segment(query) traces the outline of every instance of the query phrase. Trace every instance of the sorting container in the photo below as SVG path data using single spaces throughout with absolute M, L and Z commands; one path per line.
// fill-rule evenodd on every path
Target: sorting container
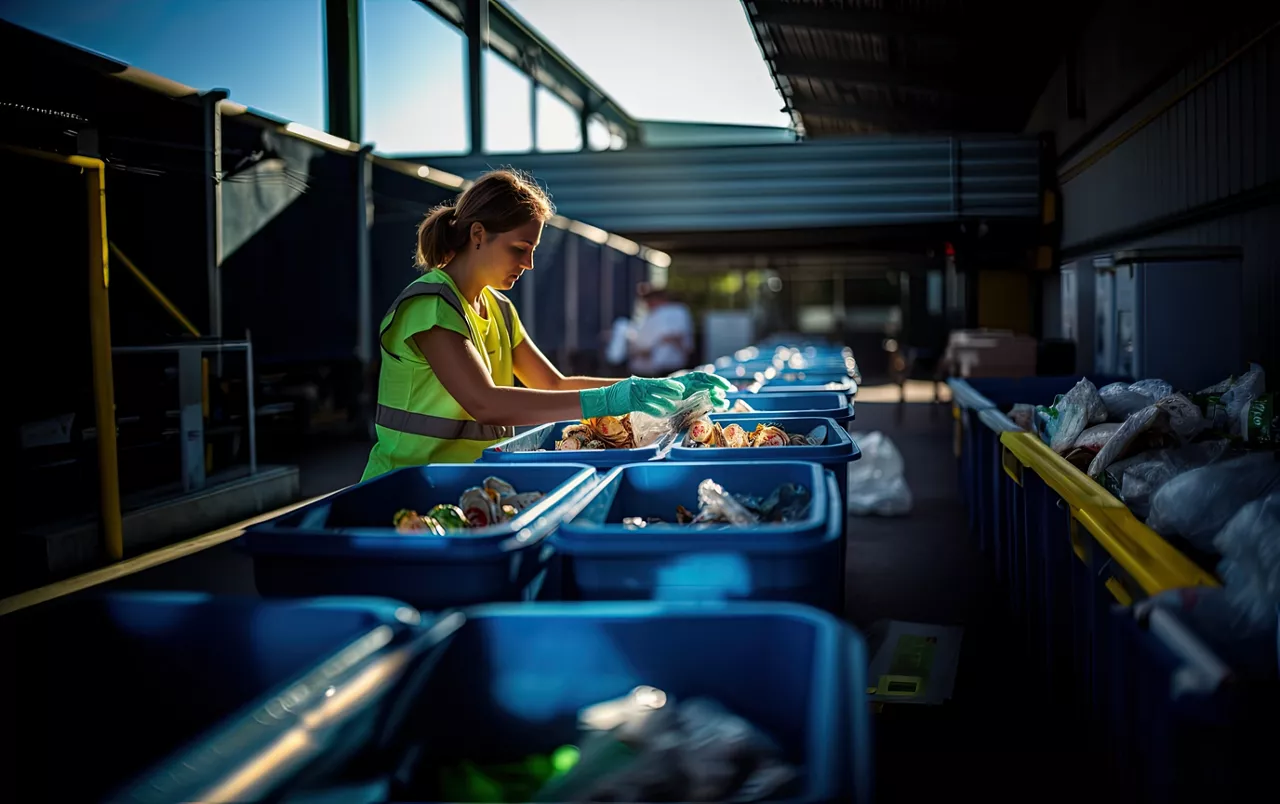
M 745 392 L 731 392 L 726 396 L 731 405 L 736 399 L 742 399 L 754 408 L 754 412 L 740 413 L 729 412 L 718 414 L 721 422 L 756 417 L 758 413 L 779 416 L 805 416 L 831 419 L 844 426 L 855 417 L 854 406 L 843 394 L 832 392 L 808 393 L 768 394 Z
M 821 446 L 804 446 L 729 448 L 691 447 L 684 446 L 687 433 L 680 433 L 668 454 L 668 460 L 682 462 L 727 461 L 731 462 L 798 461 L 814 462 L 833 472 L 836 478 L 843 510 L 847 503 L 848 463 L 859 458 L 861 453 L 845 429 L 832 419 L 806 416 L 771 416 L 767 414 L 710 414 L 712 422 L 735 423 L 750 432 L 759 424 L 777 424 L 789 433 L 808 433 L 816 428 L 824 428 L 825 440 Z
M 1007 533 L 1005 525 L 996 514 L 1004 506 L 997 496 L 999 492 L 1000 453 L 999 439 L 1002 432 L 1018 432 L 1019 428 L 1004 413 L 1016 404 L 1051 405 L 1057 395 L 1067 393 L 1082 377 L 1075 375 L 1047 377 L 949 379 L 948 384 L 952 390 L 960 489 L 967 508 L 969 529 L 980 549 L 986 552 L 1002 549 Z M 1099 388 L 1116 381 L 1133 382 L 1125 378 L 1094 376 L 1089 379 Z
M 1216 579 L 1135 518 L 1126 507 L 1030 433 L 1002 434 L 1002 467 L 1009 490 L 1004 514 L 1011 523 L 1010 549 L 994 557 L 1006 567 L 1013 610 L 1043 666 L 1049 703 L 1076 720 L 1103 757 L 1140 787 L 1134 800 L 1182 799 L 1185 789 L 1207 774 L 1220 780 L 1239 779 L 1257 770 L 1247 766 L 1247 751 L 1234 758 L 1222 758 L 1213 744 L 1219 723 L 1238 730 L 1244 713 L 1259 709 L 1264 699 L 1255 696 L 1244 705 L 1210 684 L 1211 694 L 1194 688 L 1205 679 L 1179 671 L 1186 662 L 1186 633 L 1165 629 L 1153 635 L 1125 620 L 1130 607 L 1166 590 L 1217 587 Z
M 576 450 L 556 451 L 555 446 L 566 426 L 581 423 L 576 420 L 567 420 L 539 426 L 484 450 L 478 462 L 483 463 L 521 464 L 526 463 L 565 463 L 591 466 L 602 472 L 626 464 L 662 459 L 662 442 L 634 449 Z
M 564 598 L 579 600 L 704 600 L 737 599 L 800 602 L 839 613 L 842 602 L 843 566 L 839 544 L 844 519 L 833 474 L 812 463 L 771 461 L 694 463 L 664 462 L 624 466 L 612 471 L 594 489 L 581 508 L 562 524 L 552 540 L 563 557 Z M 784 482 L 807 488 L 812 496 L 807 517 L 793 522 L 735 527 L 704 528 L 674 525 L 678 504 L 693 512 L 699 511 L 698 486 L 705 478 L 716 481 L 729 493 L 765 498 Z M 658 517 L 673 525 L 629 529 L 622 524 L 625 517 Z
M 382 599 L 324 599 L 304 601 L 267 601 L 189 593 L 130 592 L 50 602 L 0 619 L 6 652 L 5 727 L 12 730 L 13 789 L 27 791 L 29 800 L 167 802 L 182 801 L 240 801 L 268 797 L 317 762 L 335 762 L 355 752 L 373 734 L 381 706 L 403 674 L 391 657 L 423 636 L 419 613 L 399 602 Z
M 625 695 L 640 684 L 658 687 L 675 703 L 696 696 L 709 696 L 771 737 L 800 775 L 796 783 L 771 800 L 791 804 L 844 801 L 866 804 L 872 800 L 871 734 L 865 695 L 866 648 L 862 636 L 832 616 L 801 605 L 744 602 L 720 606 L 647 603 L 544 604 L 476 607 L 440 649 L 405 718 L 405 760 L 388 797 L 391 801 L 454 802 L 439 782 L 442 769 L 462 765 L 515 764 L 577 741 L 578 710 Z
M 362 483 L 304 507 L 248 528 L 241 543 L 253 557 L 256 583 L 260 594 L 271 596 L 300 596 L 322 594 L 387 594 L 429 610 L 487 602 L 526 600 L 557 593 L 554 552 L 545 541 L 565 514 L 596 482 L 595 469 L 579 463 L 519 463 L 511 464 L 445 464 L 403 468 Z M 514 519 L 493 526 L 454 531 L 442 536 L 397 533 L 392 524 L 395 512 L 406 507 L 424 515 L 437 503 L 457 504 L 465 491 L 480 486 L 491 475 L 505 480 L 519 492 L 542 491 L 545 496 Z

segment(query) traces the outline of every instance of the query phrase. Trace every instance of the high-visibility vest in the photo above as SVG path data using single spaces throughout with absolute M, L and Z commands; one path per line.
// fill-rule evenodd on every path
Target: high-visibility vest
M 413 298 L 431 296 L 459 317 L 490 372 L 496 385 L 513 386 L 513 351 L 523 335 L 514 307 L 508 298 L 488 287 L 483 290 L 492 319 L 483 319 L 461 296 L 448 274 L 437 268 L 414 281 L 399 294 L 382 320 L 379 333 L 384 358 L 381 365 L 375 421 L 377 436 L 363 479 L 368 479 L 400 467 L 440 463 L 470 463 L 477 459 L 484 448 L 514 435 L 514 427 L 477 423 L 447 391 L 415 348 L 386 336 L 394 327 L 400 307 Z M 407 337 L 437 324 L 452 330 L 457 326 L 456 320 L 440 321 L 449 313 L 417 305 L 408 312 L 424 317 L 421 326 L 411 320 L 401 329 Z

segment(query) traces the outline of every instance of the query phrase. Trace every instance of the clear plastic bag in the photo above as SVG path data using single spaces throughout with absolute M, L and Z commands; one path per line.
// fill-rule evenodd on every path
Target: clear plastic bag
M 1057 413 L 1057 426 L 1051 435 L 1049 443 L 1052 449 L 1060 454 L 1066 454 L 1074 445 L 1076 440 L 1089 425 L 1105 422 L 1107 415 L 1107 409 L 1096 388 L 1088 379 L 1082 379 L 1058 401 L 1053 406 Z
M 913 505 L 913 498 L 904 476 L 904 461 L 893 442 L 880 431 L 865 433 L 853 433 L 852 437 L 861 452 L 861 458 L 849 463 L 847 508 L 849 513 L 858 516 L 876 515 L 889 517 L 909 514 Z
M 1162 399 L 1156 403 L 1159 408 L 1168 414 L 1167 429 L 1173 433 L 1181 443 L 1187 444 L 1209 427 L 1209 422 L 1204 419 L 1199 408 L 1192 401 L 1182 394 L 1174 393 Z
M 759 518 L 713 480 L 708 478 L 702 481 L 698 487 L 698 494 L 700 514 L 715 519 L 722 519 L 733 525 L 744 526 L 759 524 Z
M 1128 384 L 1122 383 L 1112 383 L 1099 390 L 1099 395 L 1107 410 L 1108 419 L 1112 421 L 1123 422 L 1131 415 L 1151 404 L 1151 399 L 1144 394 L 1131 390 Z
M 675 412 L 665 417 L 654 417 L 642 412 L 633 412 L 628 416 L 636 447 L 643 447 L 658 443 L 668 443 L 693 421 L 715 411 L 715 406 L 708 391 L 697 391 L 679 404 Z
M 1145 379 L 1134 383 L 1129 386 L 1129 390 L 1143 395 L 1147 397 L 1149 401 L 1154 402 L 1158 401 L 1174 393 L 1174 389 L 1170 383 L 1157 379 Z
M 1227 454 L 1231 442 L 1223 440 L 1201 442 L 1176 449 L 1152 450 L 1115 463 L 1108 468 L 1108 472 L 1119 476 L 1120 486 L 1119 496 L 1137 517 L 1145 520 L 1150 510 L 1151 496 L 1170 480 L 1185 472 L 1212 464 Z
M 1256 453 L 1182 473 L 1165 484 L 1153 497 L 1147 524 L 1163 536 L 1182 536 L 1199 549 L 1208 552 L 1214 550 L 1213 539 L 1235 513 L 1247 504 L 1280 488 L 1280 464 L 1271 453 Z
M 1213 540 L 1213 545 L 1224 558 L 1218 565 L 1218 572 L 1224 582 L 1227 599 L 1245 620 L 1250 629 L 1276 628 L 1277 611 L 1280 606 L 1280 493 L 1271 493 L 1244 506 L 1231 518 Z

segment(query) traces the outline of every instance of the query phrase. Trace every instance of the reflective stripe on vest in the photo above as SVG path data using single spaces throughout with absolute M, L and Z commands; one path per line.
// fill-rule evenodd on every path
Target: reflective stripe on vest
M 513 437 L 516 429 L 512 426 L 485 425 L 471 420 L 455 420 L 393 408 L 379 403 L 376 410 L 375 423 L 385 428 L 415 435 L 451 440 L 460 439 L 483 441 L 495 441 Z
M 388 429 L 415 435 L 447 440 L 497 441 L 515 436 L 514 426 L 487 425 L 471 420 L 458 420 L 395 408 L 379 403 L 375 415 L 375 424 Z M 437 296 L 457 312 L 472 333 L 473 343 L 483 352 L 484 344 L 472 327 L 461 299 L 451 286 L 436 282 L 414 282 L 404 289 L 393 302 L 385 316 L 387 323 L 379 332 L 379 341 L 386 354 L 398 361 L 403 360 L 388 349 L 381 341 L 394 322 L 394 314 L 400 305 L 408 299 L 429 295 Z M 508 341 L 512 340 L 513 314 L 511 300 L 492 290 L 506 327 Z

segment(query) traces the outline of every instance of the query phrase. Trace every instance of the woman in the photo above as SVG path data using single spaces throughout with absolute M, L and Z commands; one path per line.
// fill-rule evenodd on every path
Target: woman
M 484 174 L 453 203 L 433 209 L 419 227 L 416 263 L 425 273 L 400 293 L 381 323 L 379 336 L 383 352 L 375 420 L 377 437 L 364 474 L 365 480 L 406 465 L 474 462 L 485 448 L 514 434 L 514 426 L 643 411 L 656 417 L 672 413 L 680 400 L 705 388 L 720 402 L 730 383 L 711 374 L 691 373 L 676 379 L 564 377 L 546 358 L 522 328 L 514 306 L 501 291 L 510 290 L 526 270 L 531 270 L 544 223 L 555 213 L 547 195 L 528 177 L 506 170 Z M 526 388 L 513 387 L 517 377 Z

